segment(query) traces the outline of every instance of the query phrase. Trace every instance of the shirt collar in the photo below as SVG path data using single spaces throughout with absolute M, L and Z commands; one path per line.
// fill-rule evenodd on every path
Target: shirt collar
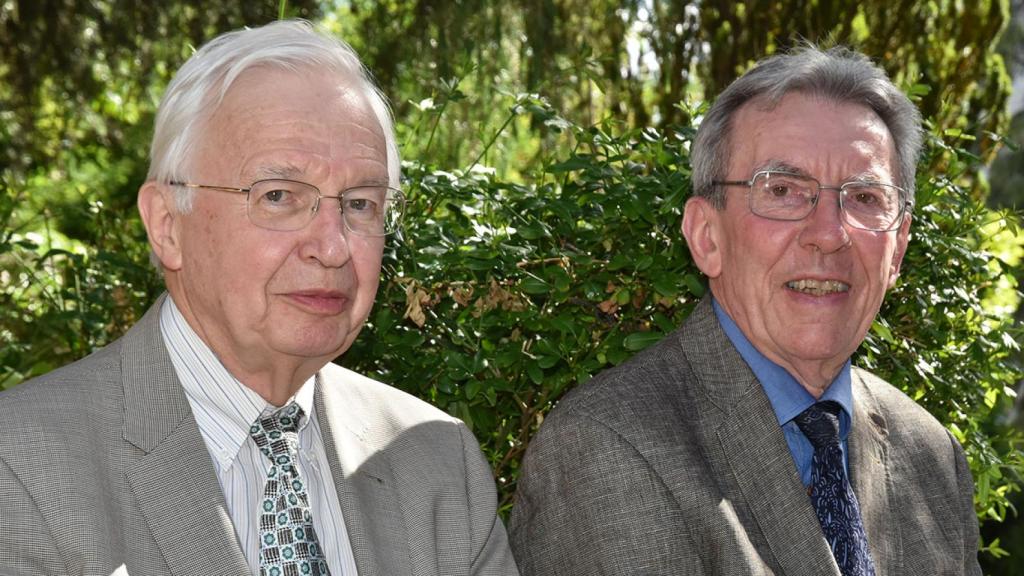
M 192 408 L 195 418 L 209 450 L 223 468 L 230 467 L 242 446 L 248 440 L 250 427 L 260 415 L 274 411 L 278 408 L 267 402 L 258 394 L 238 380 L 227 370 L 214 353 L 190 326 L 169 296 L 160 309 L 160 328 L 175 370 Z M 312 417 L 315 375 L 306 381 L 289 401 L 295 401 L 307 413 L 300 426 L 305 427 Z
M 851 363 L 848 359 L 838 374 L 819 399 L 815 399 L 788 371 L 770 360 L 757 350 L 742 331 L 716 301 L 712 298 L 713 307 L 720 324 L 730 340 L 759 381 L 767 394 L 780 426 L 786 424 L 817 401 L 833 400 L 841 406 L 840 423 L 840 436 L 845 439 L 852 425 L 853 403 L 851 377 Z

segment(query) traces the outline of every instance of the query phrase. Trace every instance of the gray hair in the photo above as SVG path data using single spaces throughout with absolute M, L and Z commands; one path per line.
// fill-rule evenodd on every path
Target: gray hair
M 362 92 L 378 121 L 385 138 L 389 184 L 398 188 L 400 176 L 400 162 L 390 109 L 386 100 L 353 50 L 348 44 L 317 29 L 308 22 L 300 20 L 274 21 L 262 27 L 233 31 L 217 37 L 198 49 L 176 74 L 168 86 L 158 109 L 150 155 L 151 159 L 147 180 L 162 182 L 190 180 L 191 160 L 196 151 L 203 127 L 232 85 L 244 71 L 258 66 L 266 66 L 291 71 L 318 68 L 337 74 L 353 88 Z M 193 189 L 178 186 L 176 190 L 178 211 L 187 212 L 191 209 Z
M 692 147 L 692 182 L 695 195 L 707 198 L 718 209 L 725 208 L 725 190 L 713 185 L 714 180 L 726 180 L 730 160 L 732 123 L 735 115 L 744 105 L 756 99 L 766 104 L 770 108 L 776 106 L 789 92 L 800 92 L 838 102 L 864 105 L 874 111 L 888 128 L 895 144 L 898 185 L 907 191 L 909 202 L 913 203 L 916 166 L 922 145 L 921 116 L 916 107 L 892 82 L 883 70 L 871 62 L 865 55 L 840 47 L 825 50 L 809 45 L 765 59 L 727 87 L 715 101 L 703 119 Z

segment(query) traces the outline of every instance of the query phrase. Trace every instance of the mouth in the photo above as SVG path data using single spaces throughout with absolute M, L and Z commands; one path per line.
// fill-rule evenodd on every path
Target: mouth
M 313 312 L 321 314 L 338 314 L 346 309 L 349 299 L 343 292 L 328 290 L 301 290 L 288 293 L 287 296 L 294 302 L 304 308 Z
M 786 287 L 799 293 L 816 296 L 823 296 L 848 292 L 850 288 L 849 284 L 836 280 L 824 280 L 802 279 L 791 281 L 786 283 Z

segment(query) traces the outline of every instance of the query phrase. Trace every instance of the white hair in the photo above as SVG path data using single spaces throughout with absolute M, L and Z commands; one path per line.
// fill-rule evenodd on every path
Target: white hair
M 249 68 L 263 66 L 292 71 L 316 68 L 336 74 L 353 88 L 362 92 L 378 121 L 385 138 L 389 184 L 398 188 L 400 177 L 400 162 L 390 109 L 385 98 L 351 47 L 343 41 L 329 35 L 303 20 L 282 20 L 261 27 L 242 29 L 221 35 L 199 48 L 178 71 L 168 86 L 158 109 L 150 155 L 151 159 L 147 179 L 156 182 L 189 181 L 192 161 L 205 124 L 238 77 Z M 187 212 L 191 209 L 193 189 L 178 186 L 176 190 L 178 211 Z

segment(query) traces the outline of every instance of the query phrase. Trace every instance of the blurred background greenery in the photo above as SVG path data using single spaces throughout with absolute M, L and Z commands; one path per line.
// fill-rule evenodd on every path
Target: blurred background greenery
M 1019 574 L 1024 568 L 1024 530 L 1017 518 L 1024 461 L 1016 395 L 1021 377 L 1018 281 L 1023 250 L 1016 209 L 1024 194 L 1024 115 L 1010 111 L 1011 74 L 1024 79 L 1023 0 L 931 1 L 778 0 L 666 2 L 658 0 L 324 0 L 227 2 L 115 0 L 5 0 L 0 5 L 0 382 L 4 389 L 76 359 L 120 336 L 162 291 L 133 202 L 144 177 L 153 115 L 164 85 L 193 48 L 221 32 L 286 16 L 316 21 L 353 44 L 393 102 L 411 206 L 406 233 L 389 246 L 378 306 L 360 340 L 339 362 L 418 394 L 470 423 L 495 469 L 504 511 L 510 506 L 519 460 L 536 425 L 565 390 L 650 344 L 680 323 L 705 290 L 678 231 L 682 203 L 689 192 L 688 145 L 707 101 L 758 58 L 802 41 L 851 44 L 880 63 L 918 104 L 928 121 L 928 150 L 918 173 L 918 207 L 904 274 L 855 360 L 907 391 L 949 427 L 967 448 L 977 483 L 976 506 L 983 528 L 985 570 L 992 574 Z

